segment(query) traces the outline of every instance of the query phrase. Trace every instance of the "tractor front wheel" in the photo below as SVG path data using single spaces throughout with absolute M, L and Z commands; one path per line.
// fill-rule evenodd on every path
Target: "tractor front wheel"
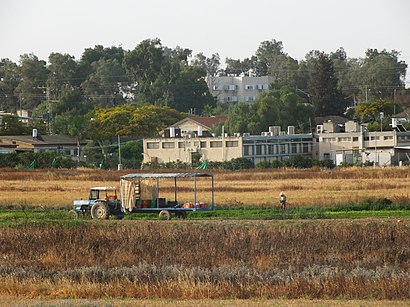
M 108 219 L 109 215 L 109 210 L 108 206 L 104 203 L 96 203 L 92 206 L 91 211 L 91 217 L 94 219 L 98 219 L 102 220 L 104 219 Z

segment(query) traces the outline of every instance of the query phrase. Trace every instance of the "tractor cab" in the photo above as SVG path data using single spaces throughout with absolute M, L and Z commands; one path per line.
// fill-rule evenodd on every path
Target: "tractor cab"
M 104 201 L 102 202 L 109 201 L 116 201 L 117 199 L 117 195 L 116 188 L 114 187 L 94 187 L 90 189 L 89 200 L 96 201 Z

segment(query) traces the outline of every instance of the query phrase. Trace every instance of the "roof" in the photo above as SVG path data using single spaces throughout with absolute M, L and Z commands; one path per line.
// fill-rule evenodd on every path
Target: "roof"
M 144 178 L 183 178 L 204 177 L 211 177 L 214 175 L 207 173 L 132 173 L 134 174 L 129 174 L 121 176 L 120 178 L 123 179 Z
M 315 124 L 317 125 L 321 125 L 326 122 L 331 121 L 332 123 L 339 124 L 344 124 L 348 121 L 351 119 L 349 119 L 341 116 L 333 115 L 328 115 L 330 116 L 319 117 L 315 117 Z
M 213 125 L 221 123 L 226 121 L 228 117 L 223 115 L 218 115 L 220 116 L 204 117 L 193 117 L 189 118 L 199 123 L 204 126 L 208 127 L 212 127 Z
M 224 122 L 228 119 L 228 116 L 222 115 L 218 115 L 220 116 L 204 117 L 188 117 L 172 125 L 172 127 L 175 127 L 181 124 L 182 123 L 190 120 L 195 122 L 199 125 L 203 126 L 207 128 L 211 128 L 213 125 L 218 124 Z
M 94 190 L 107 191 L 116 191 L 116 187 L 93 187 L 91 188 L 90 189 L 90 190 Z
M 0 139 L 17 142 L 30 144 L 34 146 L 38 146 L 59 145 L 77 145 L 77 139 L 72 137 L 57 135 L 40 135 L 36 138 L 34 138 L 30 135 L 21 135 L 17 136 L 0 136 Z M 81 141 L 80 144 L 84 145 L 87 142 Z

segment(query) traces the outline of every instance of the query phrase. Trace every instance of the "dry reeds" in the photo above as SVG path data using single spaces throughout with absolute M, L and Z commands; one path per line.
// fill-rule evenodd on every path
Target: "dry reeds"
M 243 222 L 170 222 L 145 221 L 118 223 L 111 221 L 104 224 L 94 224 L 78 227 L 35 227 L 3 228 L 0 234 L 0 254 L 2 261 L 0 268 L 0 295 L 9 295 L 33 297 L 44 296 L 59 298 L 67 297 L 76 298 L 120 297 L 151 298 L 157 297 L 178 299 L 233 298 L 334 298 L 342 296 L 348 298 L 408 299 L 410 291 L 410 222 L 387 220 L 380 221 L 364 220 L 358 221 L 321 221 Z

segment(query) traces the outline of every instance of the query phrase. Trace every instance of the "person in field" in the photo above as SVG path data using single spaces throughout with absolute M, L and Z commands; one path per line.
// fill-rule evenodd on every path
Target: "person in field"
M 282 191 L 280 194 L 280 201 L 279 199 L 280 205 L 282 210 L 285 210 L 286 208 L 286 203 L 287 199 L 285 193 Z

